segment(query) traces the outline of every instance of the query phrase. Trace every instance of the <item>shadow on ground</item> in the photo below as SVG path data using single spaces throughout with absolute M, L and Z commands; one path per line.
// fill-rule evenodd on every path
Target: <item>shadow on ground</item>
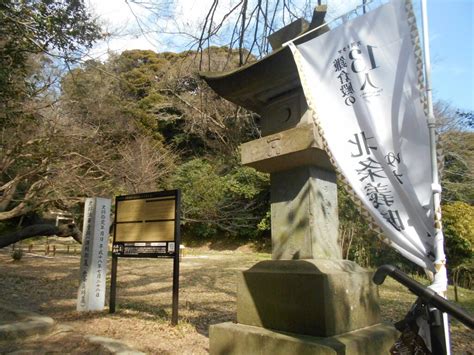
M 172 302 L 172 259 L 136 259 L 120 258 L 118 264 L 117 295 L 117 312 L 110 315 L 108 311 L 89 313 L 76 313 L 76 301 L 79 278 L 79 256 L 65 255 L 60 254 L 53 258 L 48 258 L 26 254 L 22 260 L 14 262 L 6 250 L 0 250 L 0 266 L 2 270 L 0 277 L 0 287 L 3 301 L 14 306 L 52 317 L 58 322 L 69 325 L 81 333 L 98 335 L 127 341 L 130 345 L 142 351 L 151 352 L 175 353 L 176 347 L 187 353 L 208 353 L 208 333 L 209 325 L 228 321 L 234 321 L 236 316 L 236 272 L 250 267 L 257 262 L 270 256 L 261 254 L 233 252 L 228 250 L 224 252 L 194 255 L 190 253 L 182 259 L 180 277 L 179 325 L 175 328 L 170 325 Z M 107 283 L 106 305 L 109 301 L 109 276 Z

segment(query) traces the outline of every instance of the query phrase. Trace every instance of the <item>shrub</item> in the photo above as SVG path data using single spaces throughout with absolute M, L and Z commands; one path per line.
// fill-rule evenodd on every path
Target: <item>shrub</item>
M 174 185 L 182 190 L 184 232 L 198 238 L 207 238 L 216 236 L 219 232 L 229 236 L 251 238 L 262 232 L 258 225 L 264 219 L 269 207 L 268 200 L 269 180 L 267 175 L 258 172 L 253 169 L 239 166 L 230 166 L 217 162 L 210 162 L 198 157 L 182 165 L 177 169 L 174 179 Z
M 18 261 L 20 261 L 21 260 L 23 256 L 23 252 L 22 249 L 14 249 L 11 254 L 13 260 Z
M 456 201 L 458 202 L 449 203 L 443 206 L 443 224 L 448 268 L 453 269 L 462 264 L 472 262 L 474 241 L 474 207 L 464 202 Z

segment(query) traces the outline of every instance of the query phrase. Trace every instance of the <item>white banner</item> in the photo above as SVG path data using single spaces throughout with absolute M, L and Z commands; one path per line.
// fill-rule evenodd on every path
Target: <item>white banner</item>
M 302 44 L 297 45 L 291 44 L 308 104 L 314 112 L 315 121 L 326 142 L 328 152 L 337 168 L 373 220 L 382 230 L 389 244 L 410 260 L 423 267 L 434 271 L 434 229 L 432 211 L 431 167 L 429 134 L 422 102 L 420 69 L 421 61 L 419 48 L 414 46 L 417 40 L 416 23 L 408 1 L 395 0 Z
M 80 284 L 78 292 L 77 307 L 77 311 L 99 311 L 104 309 L 105 299 L 108 249 L 108 242 L 110 223 L 110 218 L 111 200 L 104 198 L 87 198 L 85 202 L 82 244 L 81 262 L 80 269 Z

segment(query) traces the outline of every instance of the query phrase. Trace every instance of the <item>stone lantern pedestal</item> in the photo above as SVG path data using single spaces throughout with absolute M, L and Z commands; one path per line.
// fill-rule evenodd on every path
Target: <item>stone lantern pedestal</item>
M 258 62 L 230 73 L 202 73 L 203 77 L 216 92 L 227 99 L 261 115 L 262 138 L 241 145 L 242 164 L 253 167 L 260 171 L 270 173 L 271 185 L 272 260 L 259 262 L 248 270 L 238 273 L 237 322 L 210 326 L 210 354 L 386 354 L 398 335 L 394 328 L 380 323 L 377 288 L 371 281 L 372 273 L 347 260 L 342 260 L 338 239 L 338 219 L 336 174 L 322 146 L 322 141 L 313 123 L 312 112 L 308 109 L 290 49 L 280 48 L 281 44 L 303 31 L 322 24 L 326 7 L 317 7 L 311 25 L 301 19 L 277 32 L 270 40 L 275 52 Z

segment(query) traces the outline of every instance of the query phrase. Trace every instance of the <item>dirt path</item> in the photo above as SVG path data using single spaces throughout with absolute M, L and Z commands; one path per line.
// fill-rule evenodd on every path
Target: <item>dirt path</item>
M 79 314 L 75 312 L 79 269 L 79 256 L 63 255 L 58 254 L 53 258 L 26 254 L 20 262 L 13 262 L 7 251 L 0 251 L 0 286 L 3 302 L 51 317 L 60 323 L 72 326 L 76 332 L 109 337 L 123 340 L 129 345 L 137 349 L 148 353 L 173 354 L 204 354 L 208 352 L 208 328 L 210 324 L 235 320 L 236 270 L 246 269 L 258 261 L 269 257 L 264 255 L 233 253 L 216 253 L 208 255 L 187 255 L 181 262 L 179 324 L 176 328 L 169 325 L 171 311 L 172 261 L 167 259 L 130 259 L 124 258 L 119 260 L 117 289 L 117 312 L 111 315 L 107 312 Z M 108 303 L 108 292 L 106 298 Z
M 70 326 L 74 330 L 53 337 L 53 347 L 60 353 L 66 349 L 76 349 L 71 353 L 80 353 L 81 343 L 77 335 L 95 335 L 118 339 L 138 350 L 153 354 L 207 354 L 209 345 L 208 334 L 209 325 L 229 321 L 236 321 L 236 271 L 247 269 L 258 261 L 270 258 L 269 254 L 260 254 L 237 252 L 208 252 L 195 255 L 187 254 L 181 262 L 179 326 L 170 327 L 172 274 L 172 261 L 167 259 L 120 259 L 118 269 L 117 312 L 112 315 L 107 311 L 96 313 L 76 313 L 76 307 L 79 267 L 79 255 L 68 255 L 59 253 L 54 257 L 25 255 L 21 261 L 13 262 L 7 250 L 0 250 L 0 286 L 2 302 L 51 317 L 61 325 Z M 392 322 L 398 320 L 410 307 L 415 298 L 395 283 L 388 279 L 380 289 L 383 320 Z M 453 344 L 454 354 L 468 354 L 474 347 L 474 335 L 457 322 L 454 328 Z M 40 346 L 42 340 L 38 340 L 28 348 Z M 108 304 L 108 292 L 106 298 Z

